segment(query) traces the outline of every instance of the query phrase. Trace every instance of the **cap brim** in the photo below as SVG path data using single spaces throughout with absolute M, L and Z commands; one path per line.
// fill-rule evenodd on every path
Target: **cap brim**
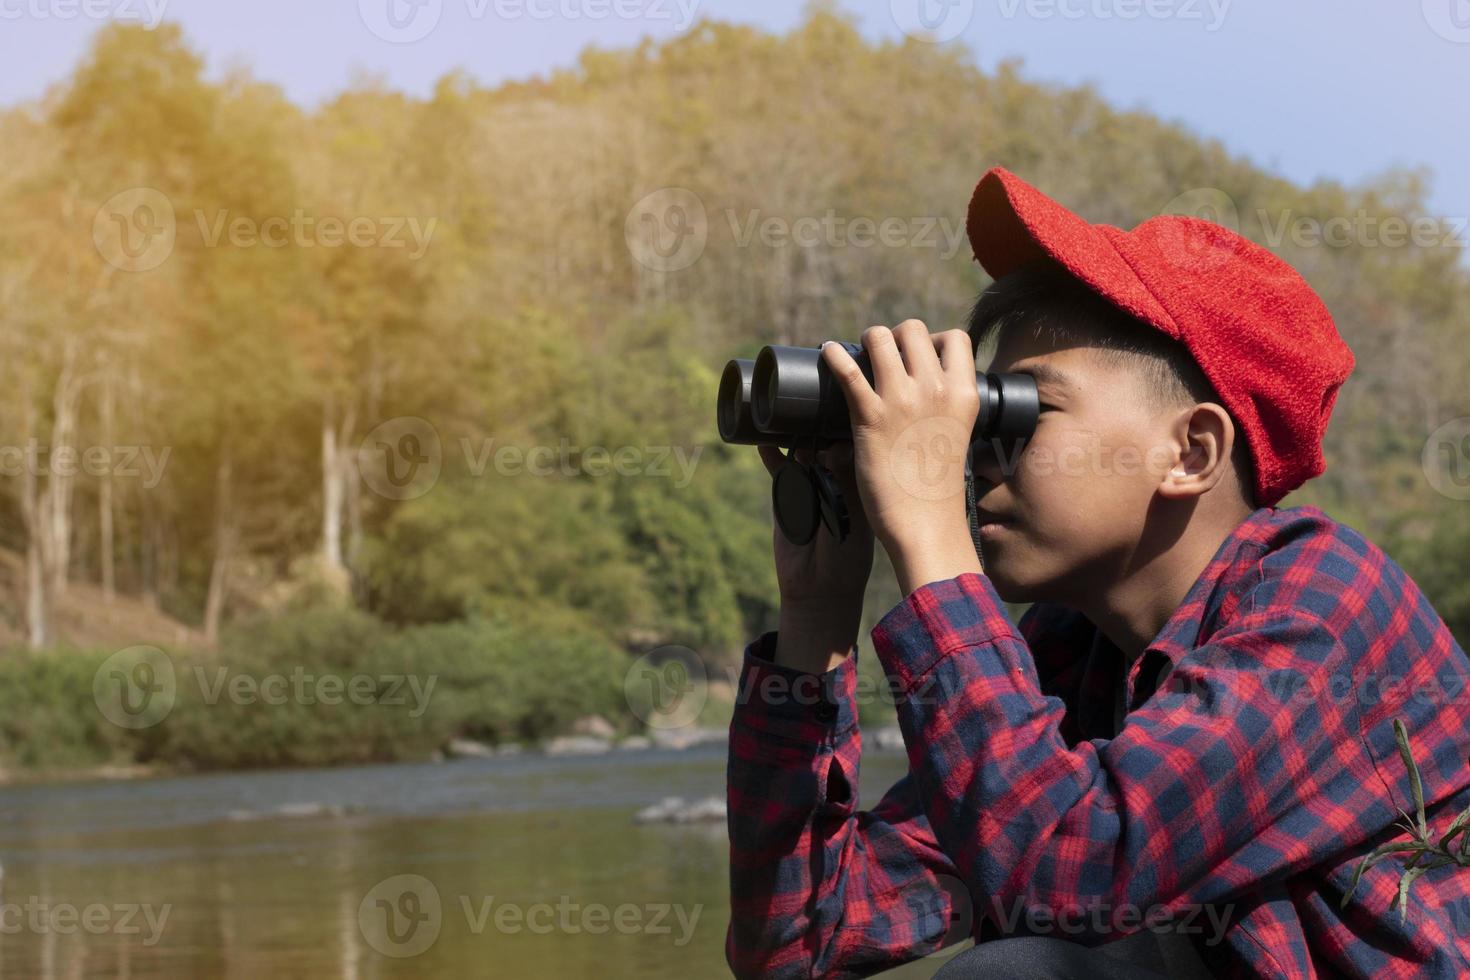
M 1138 277 L 1113 242 L 1127 233 L 1110 225 L 1092 225 L 1004 168 L 994 167 L 977 184 L 968 209 L 967 232 L 976 259 L 991 277 L 998 280 L 1036 259 L 1050 257 L 1113 304 L 1176 338 L 1179 334 L 1173 319 Z

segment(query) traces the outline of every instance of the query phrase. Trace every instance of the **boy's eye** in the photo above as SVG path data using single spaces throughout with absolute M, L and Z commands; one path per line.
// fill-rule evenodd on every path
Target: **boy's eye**
M 1044 403 L 1039 403 L 1039 409 L 1042 411 L 1051 410 L 1055 410 L 1056 406 L 1051 405 L 1043 402 Z

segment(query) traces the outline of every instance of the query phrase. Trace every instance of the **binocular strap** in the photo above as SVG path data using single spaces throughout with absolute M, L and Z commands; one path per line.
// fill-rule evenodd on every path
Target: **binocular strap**
M 980 559 L 983 571 L 984 562 L 979 531 L 978 511 L 977 507 L 974 476 L 971 467 L 971 454 L 973 450 L 973 443 L 970 450 L 966 455 L 965 472 L 965 486 L 967 515 L 971 537 L 977 555 Z

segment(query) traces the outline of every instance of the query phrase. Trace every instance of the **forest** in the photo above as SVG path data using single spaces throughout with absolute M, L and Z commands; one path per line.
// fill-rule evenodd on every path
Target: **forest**
M 1470 588 L 1462 571 L 1470 536 L 1469 268 L 1463 231 L 1427 214 L 1428 173 L 1394 170 L 1362 185 L 1297 185 L 1167 119 L 1112 107 L 1092 89 L 1036 83 L 1016 61 L 983 72 L 964 46 L 868 40 L 840 10 L 817 2 L 789 34 L 705 20 L 671 41 L 584 53 L 571 69 L 488 88 L 455 71 L 421 100 L 364 76 L 324 105 L 304 109 L 244 69 L 205 65 L 178 27 L 104 27 L 71 75 L 36 102 L 0 110 L 0 116 L 0 766 L 62 766 L 124 761 L 210 767 L 416 758 L 461 735 L 494 743 L 540 738 L 591 712 L 636 731 L 623 691 L 629 663 L 659 647 L 683 647 L 718 672 L 777 617 L 768 480 L 754 448 L 723 445 L 715 430 L 714 395 L 723 363 L 772 342 L 811 345 L 918 316 L 935 332 L 960 325 L 986 280 L 962 237 L 965 206 L 980 174 L 1001 164 L 1089 219 L 1127 227 L 1170 209 L 1226 221 L 1292 263 L 1324 297 L 1357 360 L 1326 435 L 1327 471 L 1281 504 L 1315 504 L 1366 534 L 1411 573 L 1463 643 L 1470 637 Z M 178 663 L 434 675 L 440 690 L 425 715 L 327 712 L 299 704 L 268 716 L 225 705 L 185 704 L 152 729 L 119 729 L 89 710 L 98 663 L 138 643 L 166 648 Z M 870 625 L 901 598 L 881 555 L 865 612 Z

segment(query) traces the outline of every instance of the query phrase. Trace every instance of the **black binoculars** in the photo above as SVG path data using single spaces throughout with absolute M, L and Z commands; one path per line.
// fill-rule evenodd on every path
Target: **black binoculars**
M 820 349 L 767 345 L 752 359 L 731 359 L 724 369 L 718 390 L 717 421 L 722 440 L 729 444 L 770 445 L 789 450 L 799 447 L 819 450 L 852 438 L 849 410 L 840 384 L 822 358 Z M 819 523 L 842 540 L 848 529 L 847 512 L 834 479 L 823 467 L 799 465 L 793 457 L 776 475 L 773 485 L 773 503 L 778 526 L 794 544 L 809 543 Z M 980 406 L 970 444 L 983 441 L 1007 448 L 1033 434 L 1040 409 L 1035 379 L 1027 374 L 976 373 Z M 870 385 L 874 380 L 868 353 L 858 344 L 839 342 L 853 357 Z

